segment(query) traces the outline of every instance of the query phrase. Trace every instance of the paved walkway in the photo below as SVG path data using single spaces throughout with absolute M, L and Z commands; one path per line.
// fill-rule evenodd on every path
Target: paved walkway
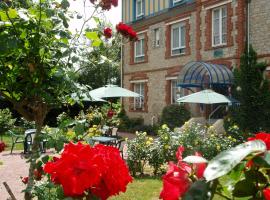
M 23 200 L 23 193 L 20 192 L 25 189 L 25 185 L 21 182 L 21 178 L 19 177 L 23 177 L 28 176 L 28 172 L 29 164 L 25 161 L 27 161 L 23 156 L 22 151 L 16 151 L 12 154 L 11 155 L 9 151 L 5 151 L 1 153 L 0 154 L 0 162 L 3 164 L 0 164 L 0 200 L 8 200 L 10 196 L 9 195 L 6 190 L 3 184 L 3 182 L 7 182 L 7 183 L 11 189 L 17 199 L 18 200 Z M 135 134 L 125 133 L 120 133 L 118 134 L 125 138 L 132 139 L 135 137 Z M 124 147 L 124 151 L 125 153 L 125 149 Z

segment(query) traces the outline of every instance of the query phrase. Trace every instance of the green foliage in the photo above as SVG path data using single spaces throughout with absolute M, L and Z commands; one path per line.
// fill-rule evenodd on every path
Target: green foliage
M 12 129 L 16 120 L 12 118 L 12 114 L 8 108 L 4 109 L 0 109 L 0 135 L 6 134 L 5 133 L 6 131 Z
M 132 173 L 134 177 L 138 171 L 141 174 L 143 174 L 145 165 L 146 165 L 148 159 L 150 146 L 151 145 L 153 140 L 152 139 L 148 137 L 146 132 L 136 132 L 136 138 L 135 138 L 132 140 L 128 140 L 127 143 L 128 148 L 127 149 L 128 158 L 127 159 L 127 163 L 131 172 L 133 172 Z
M 184 123 L 185 122 L 190 118 L 190 115 L 189 111 L 186 110 L 184 106 L 176 104 L 172 104 L 165 107 L 162 112 L 161 121 L 162 124 L 166 124 L 172 129 L 176 127 L 181 127 Z
M 270 130 L 270 98 L 269 83 L 264 73 L 267 63 L 258 63 L 257 59 L 257 55 L 253 48 L 249 46 L 249 53 L 247 48 L 241 58 L 240 68 L 235 70 L 234 74 L 235 78 L 235 88 L 233 92 L 233 96 L 240 101 L 240 106 L 235 108 L 231 111 L 234 122 L 235 120 L 240 127 L 240 128 L 246 132 L 252 132 L 265 131 Z

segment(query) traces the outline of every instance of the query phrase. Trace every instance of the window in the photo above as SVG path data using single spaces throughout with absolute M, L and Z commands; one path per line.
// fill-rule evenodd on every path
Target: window
M 177 79 L 173 80 L 171 80 L 171 102 L 172 104 L 177 103 L 177 99 L 178 99 L 183 96 L 183 88 L 179 87 L 177 82 Z
M 154 30 L 154 47 L 159 47 L 160 45 L 160 30 L 161 29 L 157 28 L 155 29 Z
M 183 0 L 173 0 L 173 5 L 174 5 L 182 1 Z
M 143 0 L 136 0 L 136 18 L 139 18 L 143 16 L 144 14 L 144 12 L 143 9 L 144 11 L 143 6 Z
M 134 100 L 134 110 L 143 110 L 144 106 L 144 89 L 145 83 L 143 82 L 139 83 L 134 83 L 134 92 L 135 92 L 141 95 L 140 97 L 135 97 Z
M 178 55 L 183 54 L 185 53 L 186 43 L 186 29 L 184 24 L 182 23 L 177 23 L 179 24 L 172 25 L 171 28 L 171 55 Z
M 144 37 L 140 36 L 142 37 L 138 37 L 138 40 L 135 42 L 134 49 L 135 47 L 134 52 L 135 53 L 134 60 L 135 58 L 134 62 L 143 62 L 145 58 L 145 50 Z
M 226 7 L 219 7 L 221 8 L 214 9 L 212 12 L 212 45 L 214 46 L 225 45 L 227 42 L 227 11 Z

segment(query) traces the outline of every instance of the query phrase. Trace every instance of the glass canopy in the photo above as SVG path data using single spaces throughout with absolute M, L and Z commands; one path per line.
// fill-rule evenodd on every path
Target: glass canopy
M 178 86 L 184 88 L 190 88 L 195 87 L 204 88 L 223 87 L 227 87 L 232 85 L 233 83 L 233 76 L 232 71 L 225 66 L 223 65 L 214 64 L 203 62 L 191 62 L 187 64 L 186 64 L 180 73 L 179 77 L 178 78 Z

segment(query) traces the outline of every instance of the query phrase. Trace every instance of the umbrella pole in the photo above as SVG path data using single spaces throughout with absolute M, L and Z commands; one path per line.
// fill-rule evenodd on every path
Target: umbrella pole
M 223 106 L 221 105 L 219 106 L 211 112 L 209 116 L 208 123 L 210 124 L 211 117 L 212 117 L 215 112 L 216 114 L 216 110 L 217 111 Z

